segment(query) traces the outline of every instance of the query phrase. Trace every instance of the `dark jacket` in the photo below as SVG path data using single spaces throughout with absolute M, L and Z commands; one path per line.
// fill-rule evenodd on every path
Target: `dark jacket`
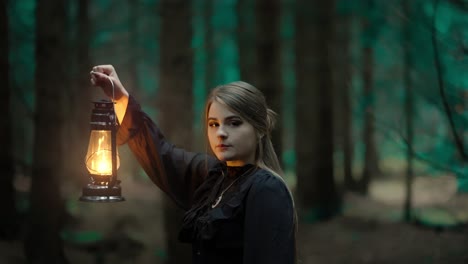
M 247 165 L 238 169 L 240 175 L 233 175 L 239 177 L 223 196 L 222 201 L 212 209 L 212 204 L 226 186 L 225 176 L 228 168 L 211 155 L 189 152 L 178 148 L 166 141 L 160 130 L 142 110 L 133 97 L 130 97 L 126 113 L 118 134 L 118 144 L 127 143 L 142 167 L 154 183 L 182 208 L 187 210 L 179 237 L 180 241 L 193 244 L 193 263 L 198 264 L 218 263 L 257 264 L 294 263 L 295 253 L 295 231 L 293 201 L 285 183 L 278 177 L 266 170 L 258 168 L 253 165 Z

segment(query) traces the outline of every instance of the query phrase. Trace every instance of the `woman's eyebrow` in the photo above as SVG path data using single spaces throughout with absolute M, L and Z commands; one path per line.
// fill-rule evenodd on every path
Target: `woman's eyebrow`
M 242 119 L 240 117 L 236 115 L 231 115 L 233 116 L 229 116 L 225 118 L 225 120 L 240 119 Z
M 232 116 L 228 116 L 223 119 L 225 120 L 240 119 L 241 119 L 240 116 L 234 115 L 230 115 Z M 211 121 L 216 121 L 219 119 L 215 117 L 208 117 L 208 119 L 206 120 Z

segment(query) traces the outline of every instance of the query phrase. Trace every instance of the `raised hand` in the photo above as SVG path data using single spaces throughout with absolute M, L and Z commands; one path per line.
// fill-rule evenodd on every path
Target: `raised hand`
M 91 82 L 93 86 L 100 87 L 107 96 L 112 99 L 112 98 L 117 102 L 122 99 L 127 99 L 129 95 L 128 93 L 120 81 L 116 72 L 112 65 L 98 65 L 93 67 L 90 73 L 91 77 Z

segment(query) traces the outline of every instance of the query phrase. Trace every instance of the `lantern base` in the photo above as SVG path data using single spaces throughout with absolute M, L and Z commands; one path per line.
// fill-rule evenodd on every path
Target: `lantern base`
M 91 202 L 116 202 L 125 201 L 125 198 L 121 196 L 121 187 L 117 185 L 109 188 L 109 187 L 104 185 L 88 184 L 82 191 L 82 195 L 79 199 L 80 201 Z
M 125 198 L 121 196 L 83 196 L 78 200 L 86 202 L 118 202 L 125 201 Z

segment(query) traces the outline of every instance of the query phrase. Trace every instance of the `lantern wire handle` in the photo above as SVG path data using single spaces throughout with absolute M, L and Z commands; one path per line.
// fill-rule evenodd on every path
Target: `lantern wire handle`
M 115 109 L 114 103 L 115 105 L 115 88 L 114 83 L 111 78 L 110 76 L 107 76 L 109 81 L 110 81 L 112 88 L 112 95 L 113 109 L 115 118 L 114 119 L 114 124 L 117 124 L 117 121 Z
M 116 184 L 117 178 L 116 180 L 117 174 L 116 176 L 117 172 L 116 164 L 117 160 L 116 153 L 117 149 L 116 148 L 116 140 L 115 136 L 116 130 L 116 126 L 118 125 L 117 121 L 117 117 L 115 109 L 115 86 L 110 76 L 107 76 L 109 81 L 110 81 L 112 88 L 112 109 L 114 113 L 113 122 L 114 122 L 114 126 L 112 128 L 112 137 L 111 142 L 112 148 L 111 146 L 112 158 L 112 175 L 111 180 L 107 188 L 111 187 L 111 188 Z

